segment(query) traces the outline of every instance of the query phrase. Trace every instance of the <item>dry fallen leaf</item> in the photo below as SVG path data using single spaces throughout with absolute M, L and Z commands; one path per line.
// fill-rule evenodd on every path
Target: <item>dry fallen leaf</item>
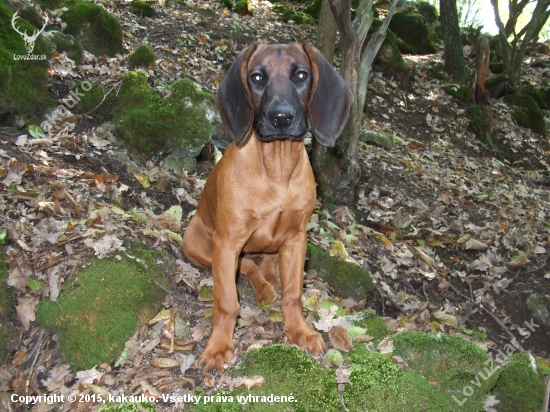
M 243 385 L 247 387 L 247 389 L 251 389 L 253 387 L 261 387 L 265 382 L 265 378 L 261 376 L 252 376 L 254 377 L 246 378 L 238 378 L 233 386 L 238 387 L 243 386 Z
M 334 326 L 329 332 L 329 338 L 334 348 L 342 351 L 347 352 L 353 350 L 353 346 L 352 341 L 348 334 L 346 329 L 338 326 Z
M 16 306 L 16 310 L 18 317 L 23 327 L 27 332 L 30 328 L 30 323 L 36 319 L 36 308 L 40 300 L 36 297 L 27 297 L 25 296 L 18 299 L 18 305 Z
M 161 358 L 157 357 L 152 360 L 151 365 L 157 368 L 168 368 L 179 367 L 180 365 L 180 361 L 176 359 L 168 358 Z

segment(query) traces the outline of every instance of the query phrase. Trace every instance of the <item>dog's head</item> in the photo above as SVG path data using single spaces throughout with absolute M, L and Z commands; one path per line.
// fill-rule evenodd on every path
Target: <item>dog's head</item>
M 306 132 L 308 119 L 316 137 L 323 145 L 332 147 L 345 126 L 353 96 L 345 82 L 317 49 L 310 45 L 290 44 L 255 44 L 248 47 L 241 52 L 223 80 L 216 95 L 216 104 L 227 127 L 238 145 L 243 141 L 252 127 L 260 141 L 270 141 L 280 139 L 301 139 Z

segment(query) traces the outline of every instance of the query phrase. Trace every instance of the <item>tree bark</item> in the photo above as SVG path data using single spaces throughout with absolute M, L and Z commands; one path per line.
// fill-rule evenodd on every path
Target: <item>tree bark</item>
M 337 25 L 333 15 L 330 9 L 330 6 L 328 0 L 323 0 L 319 18 L 319 23 L 317 33 L 316 46 L 321 52 L 328 62 L 332 63 L 334 58 L 337 32 Z
M 363 45 L 373 20 L 372 4 L 374 0 L 360 0 L 354 20 L 351 22 L 351 0 L 329 0 L 329 5 L 340 32 L 340 47 L 342 54 L 341 75 L 350 88 L 354 97 L 346 127 L 338 140 L 335 148 L 315 147 L 313 155 L 313 169 L 317 180 L 320 198 L 326 203 L 353 205 L 355 198 L 355 188 L 360 178 L 360 169 L 358 158 L 359 137 L 363 119 L 363 112 L 372 63 L 385 37 L 390 20 L 394 13 L 398 0 L 393 1 L 385 21 L 378 31 L 372 35 L 366 47 L 362 53 Z
M 445 70 L 459 83 L 464 84 L 466 75 L 466 67 L 464 61 L 462 44 L 461 43 L 457 9 L 456 0 L 440 0 L 441 27 L 442 27 L 444 42 L 444 58 Z

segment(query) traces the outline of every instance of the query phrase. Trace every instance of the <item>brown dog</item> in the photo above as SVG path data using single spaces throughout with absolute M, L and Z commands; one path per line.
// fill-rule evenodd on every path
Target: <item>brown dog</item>
M 306 250 L 306 228 L 315 204 L 316 186 L 303 141 L 308 119 L 316 138 L 324 145 L 333 147 L 346 122 L 352 99 L 351 92 L 341 77 L 313 46 L 298 44 L 254 44 L 242 51 L 223 80 L 216 97 L 216 104 L 234 140 L 209 176 L 196 212 L 185 231 L 183 245 L 184 253 L 192 263 L 212 268 L 214 287 L 214 310 L 211 336 L 199 362 L 206 373 L 216 367 L 219 372 L 234 356 L 233 334 L 239 309 L 235 278 L 237 272 L 244 274 L 250 281 L 260 304 L 277 296 L 273 284 L 278 283 L 277 262 L 280 275 L 284 324 L 289 340 L 316 356 L 326 350 L 323 338 L 306 323 L 302 310 L 303 272 Z

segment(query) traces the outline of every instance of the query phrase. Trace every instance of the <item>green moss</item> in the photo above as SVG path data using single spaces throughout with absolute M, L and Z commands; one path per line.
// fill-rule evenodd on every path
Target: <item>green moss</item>
M 116 92 L 110 91 L 109 87 L 100 86 L 94 83 L 90 83 L 91 87 L 88 91 L 84 91 L 90 86 L 83 88 L 82 81 L 74 88 L 78 90 L 84 90 L 83 94 L 78 104 L 78 113 L 91 115 L 102 120 L 108 120 L 112 118 L 114 109 L 117 103 L 117 99 Z
M 137 47 L 135 51 L 128 57 L 128 62 L 131 67 L 154 67 L 156 58 L 155 54 L 153 50 L 149 45 L 145 44 L 141 44 L 141 45 Z
M 129 253 L 138 258 L 139 262 L 122 254 L 121 261 L 113 258 L 99 260 L 94 258 L 89 266 L 81 270 L 65 287 L 57 302 L 46 300 L 41 302 L 37 311 L 37 318 L 46 328 L 57 334 L 61 354 L 79 370 L 88 369 L 101 362 L 111 362 L 124 348 L 124 344 L 133 334 L 138 326 L 155 314 L 160 308 L 165 294 L 154 284 L 154 280 L 163 277 L 164 271 L 156 262 L 161 252 L 145 250 L 143 246 L 135 245 Z
M 239 14 L 242 15 L 253 15 L 253 8 L 251 3 L 250 0 L 237 0 L 235 4 L 235 8 L 234 11 Z M 221 0 L 222 5 L 223 4 L 231 10 L 233 9 L 233 0 Z
M 60 53 L 65 52 L 70 59 L 74 60 L 76 64 L 81 64 L 83 56 L 83 49 L 82 45 L 79 40 L 76 39 L 69 35 L 59 32 L 54 32 L 52 36 L 52 41 L 54 45 L 56 50 Z
M 491 93 L 491 97 L 496 98 L 502 97 L 504 93 L 507 76 L 502 74 L 497 74 L 488 78 L 484 87 Z
M 337 259 L 330 256 L 320 248 L 312 244 L 308 244 L 307 248 L 309 256 L 305 266 L 306 270 L 315 270 L 322 279 L 329 282 L 339 296 L 350 297 L 357 299 L 364 299 L 368 297 L 374 288 L 372 280 L 368 271 L 358 265 Z
M 463 102 L 464 103 L 468 103 L 472 101 L 472 97 L 470 93 L 470 87 L 468 86 L 462 86 L 458 88 L 455 86 L 444 87 L 444 91 L 448 94 Z
M 61 16 L 67 25 L 65 29 L 65 32 L 73 35 L 79 39 L 85 49 L 98 56 L 104 54 L 111 56 L 122 52 L 122 31 L 121 26 L 117 19 L 105 9 L 100 6 L 88 1 L 77 0 L 69 6 L 69 10 Z
M 549 89 L 544 90 L 536 87 L 528 82 L 524 82 L 520 89 L 520 93 L 526 95 L 531 96 L 536 102 L 540 109 L 545 110 L 550 110 L 550 96 Z
M 230 392 L 225 392 L 225 396 L 233 396 L 233 403 L 215 402 L 205 404 L 200 404 L 193 410 L 200 411 L 241 411 L 245 407 L 247 411 L 317 411 L 340 411 L 342 407 L 339 398 L 335 376 L 333 370 L 325 369 L 314 362 L 311 357 L 295 347 L 282 345 L 274 345 L 247 352 L 237 368 L 233 370 L 233 375 L 241 377 L 264 376 L 265 382 L 262 386 L 248 390 L 240 388 Z M 284 402 L 274 403 L 262 402 L 260 397 L 258 402 L 252 401 L 240 406 L 237 400 L 237 396 L 247 396 L 250 395 L 267 397 L 271 395 L 282 396 L 293 396 L 294 402 Z M 220 395 L 223 393 L 219 392 L 213 396 Z
M 542 111 L 539 107 L 536 102 L 531 96 L 518 94 L 504 96 L 504 102 L 518 107 L 512 114 L 512 116 L 520 126 L 531 129 L 535 133 L 546 136 L 546 125 Z
M 429 29 L 426 19 L 420 14 L 413 11 L 405 10 L 401 10 L 395 13 L 390 23 L 390 28 L 396 35 L 400 39 L 397 43 L 402 53 L 423 54 L 431 54 L 437 52 L 434 41 L 434 35 Z
M 543 398 L 545 386 L 544 377 L 533 370 L 531 356 L 529 353 L 524 352 L 515 354 L 511 359 L 510 362 L 501 373 L 499 378 L 492 392 L 500 402 L 495 408 L 501 412 L 515 412 L 520 410 L 523 412 L 537 412 L 542 410 Z
M 52 9 L 52 10 L 57 8 L 66 2 L 66 0 L 38 0 L 38 5 L 39 3 L 42 8 Z
M 48 76 L 47 72 L 49 51 L 47 44 L 43 37 L 39 35 L 31 54 L 39 56 L 45 56 L 45 60 L 26 60 L 14 59 L 14 55 L 19 56 L 26 56 L 28 51 L 22 36 L 15 31 L 11 24 L 13 13 L 4 2 L 0 2 L 0 115 L 7 113 L 23 115 L 37 121 L 40 116 L 54 103 L 48 94 Z M 33 33 L 36 28 L 20 17 L 17 21 L 17 26 L 21 32 Z
M 156 14 L 156 10 L 155 9 L 152 5 L 145 1 L 141 0 L 133 0 L 131 4 L 131 8 L 132 12 L 133 13 L 141 17 L 151 17 L 155 15 Z
M 320 13 L 323 1 L 321 0 L 313 0 L 309 2 L 309 3 L 303 10 L 304 13 L 310 16 L 317 21 L 319 18 Z
M 439 16 L 438 10 L 435 6 L 430 3 L 426 1 L 419 1 L 416 5 L 416 10 L 427 20 L 428 24 L 433 25 L 438 22 Z
M 345 404 L 349 411 L 385 412 L 390 411 L 458 411 L 457 405 L 448 394 L 439 391 L 422 376 L 404 370 L 383 355 L 377 353 L 371 354 L 362 346 L 358 346 L 358 349 L 349 355 L 348 362 L 352 363 L 350 380 L 353 385 L 347 385 L 344 394 Z
M 131 402 L 123 402 L 125 403 L 107 404 L 103 406 L 99 409 L 99 412 L 142 412 L 147 411 L 154 412 L 157 410 L 153 404 L 146 402 L 135 403 Z
M 367 329 L 367 334 L 373 336 L 377 342 L 378 341 L 391 335 L 391 332 L 387 328 L 385 323 L 382 318 L 378 316 L 375 312 L 371 311 L 365 311 L 360 314 L 363 315 L 362 319 L 356 321 L 356 326 L 358 326 Z
M 15 343 L 17 338 L 16 334 L 17 330 L 14 325 L 15 315 L 13 307 L 14 303 L 13 296 L 9 287 L 6 282 L 8 275 L 8 268 L 5 260 L 5 256 L 0 248 L 0 365 L 5 364 L 8 360 L 7 355 L 11 352 L 11 348 Z
M 406 332 L 394 335 L 394 355 L 399 355 L 405 360 L 411 370 L 422 375 L 429 380 L 437 382 L 441 391 L 453 394 L 460 402 L 465 401 L 459 410 L 470 411 L 483 410 L 483 400 L 498 378 L 499 373 L 498 368 L 493 367 L 493 362 L 487 354 L 472 342 L 461 338 L 442 334 L 429 334 L 421 332 Z
M 316 21 L 309 15 L 305 13 L 301 12 L 296 12 L 288 11 L 284 13 L 283 12 L 282 19 L 284 22 L 293 21 L 297 24 L 301 24 L 316 25 Z
M 119 95 L 119 112 L 117 116 L 117 130 L 125 140 L 141 152 L 148 153 L 158 152 L 169 148 L 173 150 L 184 149 L 189 157 L 195 157 L 209 140 L 212 134 L 212 126 L 206 117 L 206 107 L 213 99 L 210 94 L 198 92 L 190 79 L 177 80 L 171 87 L 171 94 L 166 100 L 157 92 L 150 89 L 147 83 L 147 77 L 142 73 L 130 72 L 124 75 Z

